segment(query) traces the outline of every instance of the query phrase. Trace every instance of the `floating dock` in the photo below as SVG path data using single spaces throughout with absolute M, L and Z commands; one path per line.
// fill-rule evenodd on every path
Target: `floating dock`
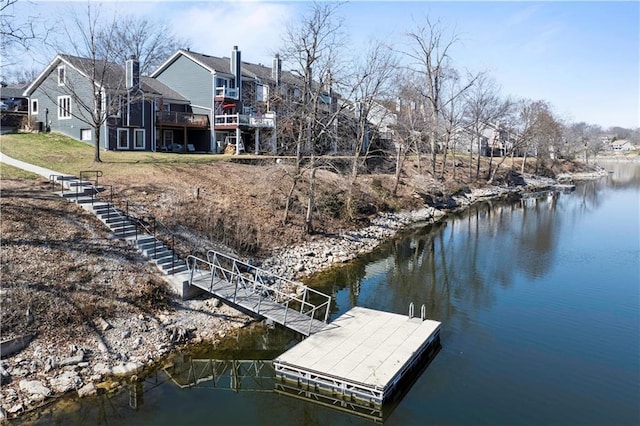
M 440 322 L 358 307 L 354 307 L 274 360 L 276 380 L 302 390 L 310 390 L 316 393 L 372 406 L 379 407 L 395 393 L 398 384 L 406 373 L 410 371 L 439 346 Z
M 411 303 L 408 316 L 356 307 L 327 324 L 332 297 L 302 285 L 277 276 L 232 257 L 210 250 L 206 260 L 190 255 L 187 261 L 190 274 L 189 283 L 250 312 L 272 320 L 308 337 L 273 361 L 276 378 L 276 390 L 298 397 L 304 397 L 374 415 L 382 413 L 381 408 L 412 375 L 420 367 L 434 357 L 440 347 L 439 335 L 441 322 L 426 319 L 424 304 L 419 318 L 414 317 Z

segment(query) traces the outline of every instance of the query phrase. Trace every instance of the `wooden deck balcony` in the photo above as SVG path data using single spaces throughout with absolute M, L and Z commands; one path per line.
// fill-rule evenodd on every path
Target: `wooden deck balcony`
M 156 114 L 156 122 L 158 126 L 179 126 L 184 127 L 205 128 L 209 128 L 209 116 L 205 114 L 196 114 L 183 112 L 165 111 L 158 111 Z
M 230 114 L 224 115 L 216 115 L 214 119 L 216 128 L 234 128 L 240 126 L 266 128 L 271 128 L 275 127 L 275 113 L 268 113 L 260 115 Z

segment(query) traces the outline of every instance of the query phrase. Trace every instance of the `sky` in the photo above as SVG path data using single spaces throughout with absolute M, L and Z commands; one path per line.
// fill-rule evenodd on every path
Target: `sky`
M 496 80 L 503 96 L 549 101 L 558 116 L 570 122 L 586 122 L 607 128 L 613 126 L 640 128 L 640 2 L 556 1 L 526 2 L 522 1 L 432 1 L 350 1 L 339 7 L 336 14 L 343 19 L 343 28 L 354 56 L 363 51 L 371 40 L 384 40 L 401 50 L 407 42 L 406 33 L 416 29 L 428 17 L 433 21 L 439 21 L 446 34 L 456 35 L 458 40 L 449 52 L 457 69 L 475 72 L 486 71 Z M 190 50 L 216 56 L 228 56 L 236 44 L 242 52 L 242 60 L 270 66 L 273 55 L 282 45 L 283 31 L 288 23 L 305 13 L 310 4 L 302 1 L 138 1 L 102 1 L 103 10 L 129 13 L 167 24 L 176 34 L 190 40 Z M 15 10 L 16 19 L 30 19 L 35 16 L 54 27 L 68 15 L 70 8 L 86 8 L 86 1 L 20 1 Z M 25 67 L 43 67 L 52 57 L 25 57 Z

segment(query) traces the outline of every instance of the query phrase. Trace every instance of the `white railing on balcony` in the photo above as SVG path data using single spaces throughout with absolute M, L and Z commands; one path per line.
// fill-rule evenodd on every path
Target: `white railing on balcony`
M 221 115 L 215 115 L 215 126 L 228 126 L 243 125 L 253 127 L 266 127 L 271 128 L 275 126 L 275 113 L 266 113 L 268 114 L 256 115 L 233 114 Z
M 225 98 L 238 100 L 239 98 L 238 93 L 238 89 L 236 88 L 220 87 L 216 87 L 215 90 L 215 96 L 216 98 L 220 97 Z

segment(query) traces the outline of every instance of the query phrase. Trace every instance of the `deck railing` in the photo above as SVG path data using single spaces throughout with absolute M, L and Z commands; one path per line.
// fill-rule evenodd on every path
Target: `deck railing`
M 205 114 L 196 114 L 184 112 L 168 111 L 158 111 L 156 115 L 158 123 L 166 124 L 168 123 L 186 125 L 197 127 L 209 127 L 209 116 Z
M 215 125 L 220 126 L 228 126 L 243 125 L 253 127 L 264 127 L 273 128 L 275 125 L 275 113 L 267 113 L 259 116 L 257 115 L 234 114 L 218 115 L 215 116 Z
M 231 257 L 215 251 L 209 250 L 207 254 L 207 260 L 202 259 L 195 256 L 189 256 L 187 262 L 190 272 L 190 282 L 193 282 L 195 271 L 210 273 L 211 288 L 215 280 L 222 280 L 235 285 L 233 296 L 228 301 L 236 303 L 237 298 L 250 294 L 258 297 L 258 302 L 252 310 L 259 315 L 264 315 L 262 302 L 267 300 L 278 304 L 284 309 L 282 324 L 287 327 L 287 314 L 293 310 L 309 318 L 307 335 L 311 334 L 313 320 L 320 321 L 327 323 L 329 318 L 331 300 L 331 296 L 312 289 L 302 284 L 294 282 Z

